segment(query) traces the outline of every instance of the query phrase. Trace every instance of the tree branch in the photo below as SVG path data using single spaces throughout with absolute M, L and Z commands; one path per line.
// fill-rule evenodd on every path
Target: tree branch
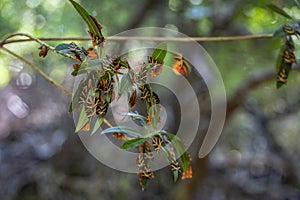
M 260 34 L 256 35 L 251 35 L 237 36 L 215 37 L 192 37 L 188 38 L 176 37 L 133 37 L 135 36 L 129 37 L 107 37 L 106 40 L 109 41 L 109 40 L 114 41 L 134 40 L 147 41 L 168 42 L 189 42 L 193 41 L 200 42 L 216 42 L 229 41 L 244 40 L 265 39 L 269 39 L 273 38 L 273 34 Z M 29 37 L 29 39 L 7 40 L 13 36 L 11 35 L 0 43 L 0 47 L 6 44 L 22 42 L 36 41 L 42 45 L 49 46 L 41 41 L 86 41 L 91 40 L 90 38 L 78 37 L 67 37 L 63 38 L 59 37 L 41 38 L 33 38 L 33 37 L 26 34 L 21 33 L 17 33 L 12 35 L 14 36 L 18 35 L 25 36 Z M 56 52 L 60 54 L 62 53 Z
M 23 36 L 28 38 L 30 39 L 24 40 L 15 40 L 18 41 L 35 41 L 42 46 L 46 46 L 49 50 L 57 54 L 59 54 L 63 56 L 74 60 L 78 62 L 82 62 L 80 60 L 75 57 L 68 54 L 59 52 L 55 50 L 55 48 L 45 43 L 39 39 L 32 36 L 28 34 L 24 33 L 16 33 L 8 36 L 3 40 L 0 43 L 0 47 L 3 47 L 5 44 L 12 43 L 14 42 L 10 41 L 7 40 L 13 37 L 19 36 Z

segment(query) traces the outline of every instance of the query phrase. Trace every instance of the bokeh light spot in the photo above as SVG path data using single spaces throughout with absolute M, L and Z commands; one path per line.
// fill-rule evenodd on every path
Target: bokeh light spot
M 27 104 L 18 96 L 14 94 L 9 94 L 7 98 L 7 107 L 11 112 L 13 114 L 18 118 L 25 118 L 29 113 L 29 108 Z

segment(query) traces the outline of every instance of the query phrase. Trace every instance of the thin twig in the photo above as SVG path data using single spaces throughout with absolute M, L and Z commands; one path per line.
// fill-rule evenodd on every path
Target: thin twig
M 111 123 L 104 118 L 104 121 L 103 121 L 109 128 L 113 127 Z
M 71 96 L 72 96 L 72 92 L 67 89 L 61 85 L 51 78 L 46 74 L 42 71 L 35 65 L 26 59 L 13 52 L 6 48 L 2 46 L 1 45 L 0 49 L 2 49 L 11 55 L 15 57 L 28 65 L 39 74 L 49 82 L 62 91 Z M 113 127 L 112 126 L 105 118 L 103 122 L 109 127 Z
M 144 41 L 171 42 L 189 42 L 193 41 L 200 42 L 214 42 L 229 41 L 244 40 L 265 39 L 269 39 L 273 37 L 273 35 L 271 34 L 261 34 L 257 35 L 253 35 L 237 36 L 215 37 L 190 37 L 185 38 L 179 37 L 133 37 L 135 36 L 127 37 L 123 37 L 119 36 L 111 37 L 106 38 L 107 41 L 115 41 L 136 40 Z M 23 42 L 28 42 L 33 40 L 46 41 L 88 41 L 92 39 L 90 38 L 76 37 L 63 37 L 58 38 L 54 37 L 46 38 L 39 38 L 37 39 L 28 37 L 30 38 L 28 39 L 7 40 L 8 38 L 2 42 L 1 41 L 0 46 L 5 44 Z M 17 34 L 20 35 L 22 34 Z

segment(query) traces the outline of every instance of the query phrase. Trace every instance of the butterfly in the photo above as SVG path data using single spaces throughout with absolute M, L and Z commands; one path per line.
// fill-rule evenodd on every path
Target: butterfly
M 161 62 L 159 62 L 155 59 L 150 56 L 148 56 L 148 62 L 150 65 L 150 78 L 154 78 L 152 77 L 159 75 L 162 71 L 164 63 L 163 61 Z
M 292 64 L 297 62 L 296 59 L 294 52 L 294 44 L 292 39 L 291 36 L 289 36 L 284 39 L 284 41 L 285 43 L 280 52 L 278 59 L 276 68 L 277 78 L 277 88 L 281 87 L 282 85 L 286 83 L 289 75 L 290 69 L 291 71 Z
M 297 38 L 300 34 L 299 29 L 299 24 L 285 24 L 283 27 L 283 31 L 288 35 L 296 35 Z
M 173 64 L 172 63 L 172 68 L 175 74 L 179 75 L 183 75 L 187 77 L 191 71 L 191 67 L 189 63 L 183 58 L 181 54 L 175 54 Z

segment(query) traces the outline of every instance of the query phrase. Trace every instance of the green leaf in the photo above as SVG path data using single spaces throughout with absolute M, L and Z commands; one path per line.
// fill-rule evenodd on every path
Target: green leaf
M 121 60 L 120 58 L 120 65 L 125 68 L 128 69 L 132 68 L 130 67 L 128 62 L 125 60 Z
M 126 134 L 132 137 L 142 137 L 142 134 L 138 132 L 133 129 L 127 127 L 121 126 L 118 126 L 114 127 L 108 128 L 102 131 L 101 134 L 117 133 L 115 132 L 117 132 Z
M 79 99 L 82 92 L 83 88 L 84 81 L 81 81 L 80 84 L 79 84 L 77 89 L 73 96 L 71 104 L 69 110 L 69 112 L 73 112 L 72 111 L 80 106 L 78 102 L 79 102 Z
M 63 43 L 60 44 L 55 47 L 55 50 L 60 53 L 64 53 L 69 54 L 71 53 L 71 50 L 69 48 L 69 44 Z
M 186 172 L 187 172 L 190 165 L 189 155 L 185 149 L 185 147 L 182 142 L 180 138 L 175 135 L 171 133 L 167 133 L 168 137 L 170 137 L 172 140 L 172 142 L 179 156 L 181 154 L 180 159 L 182 163 L 183 171 Z
M 86 124 L 88 122 L 88 118 L 86 113 L 84 107 L 82 107 L 79 117 L 78 121 L 76 126 L 75 133 L 79 132 Z
M 129 91 L 132 87 L 132 84 L 129 74 L 124 74 L 121 80 L 119 89 L 118 93 L 120 94 L 124 94 L 124 93 Z
M 157 129 L 157 125 L 160 119 L 160 105 L 158 104 L 154 104 L 149 111 L 150 111 L 149 113 L 151 121 L 151 123 L 154 129 Z
M 145 142 L 148 138 L 135 138 L 130 140 L 129 140 L 124 143 L 120 148 L 125 150 L 130 149 L 137 147 Z
M 86 70 L 95 71 L 99 70 L 100 72 L 104 71 L 103 66 L 102 68 L 102 64 L 99 60 L 95 59 L 97 60 L 89 60 L 85 62 L 81 63 L 80 67 L 74 70 L 71 74 L 74 76 L 75 76 L 86 73 L 88 71 Z
M 136 113 L 132 112 L 125 112 L 127 113 L 122 113 L 120 114 L 124 116 L 128 116 L 132 117 L 133 121 L 134 119 L 136 123 L 137 121 L 139 124 L 140 125 L 144 127 L 148 126 L 147 125 L 146 120 L 147 122 L 147 117 L 145 117 Z
M 141 187 L 142 187 L 142 191 L 144 191 L 146 188 L 147 183 L 149 179 L 145 177 L 142 177 L 142 179 L 140 183 Z
M 268 4 L 267 7 L 273 11 L 289 19 L 293 19 L 293 17 L 292 17 L 281 8 L 280 8 L 277 6 L 273 4 Z
M 88 26 L 91 33 L 92 33 L 99 37 L 102 42 L 104 39 L 103 35 L 102 34 L 97 26 L 91 17 L 91 16 L 81 5 L 76 2 L 72 0 L 70 0 L 70 1 L 74 7 L 84 20 Z
M 71 102 L 69 106 L 69 112 L 72 112 L 74 109 L 73 110 L 74 106 L 73 108 L 73 103 Z
M 178 178 L 178 171 L 173 171 L 173 176 L 174 182 L 177 182 Z
M 167 53 L 167 44 L 165 43 L 160 43 L 153 52 L 151 57 L 158 61 L 159 63 L 163 63 L 165 57 Z
M 161 148 L 163 151 L 167 161 L 169 161 L 171 163 L 169 159 L 170 159 L 170 153 L 168 149 L 167 148 L 166 144 L 164 143 L 165 144 L 161 146 Z M 179 171 L 172 171 L 173 175 L 173 178 L 174 182 L 177 182 L 179 173 L 177 172 Z M 162 130 L 159 132 L 163 134 L 168 134 L 166 131 Z
M 99 129 L 104 120 L 104 117 L 102 116 L 100 117 L 98 117 L 96 121 L 92 131 L 91 134 L 92 135 Z

